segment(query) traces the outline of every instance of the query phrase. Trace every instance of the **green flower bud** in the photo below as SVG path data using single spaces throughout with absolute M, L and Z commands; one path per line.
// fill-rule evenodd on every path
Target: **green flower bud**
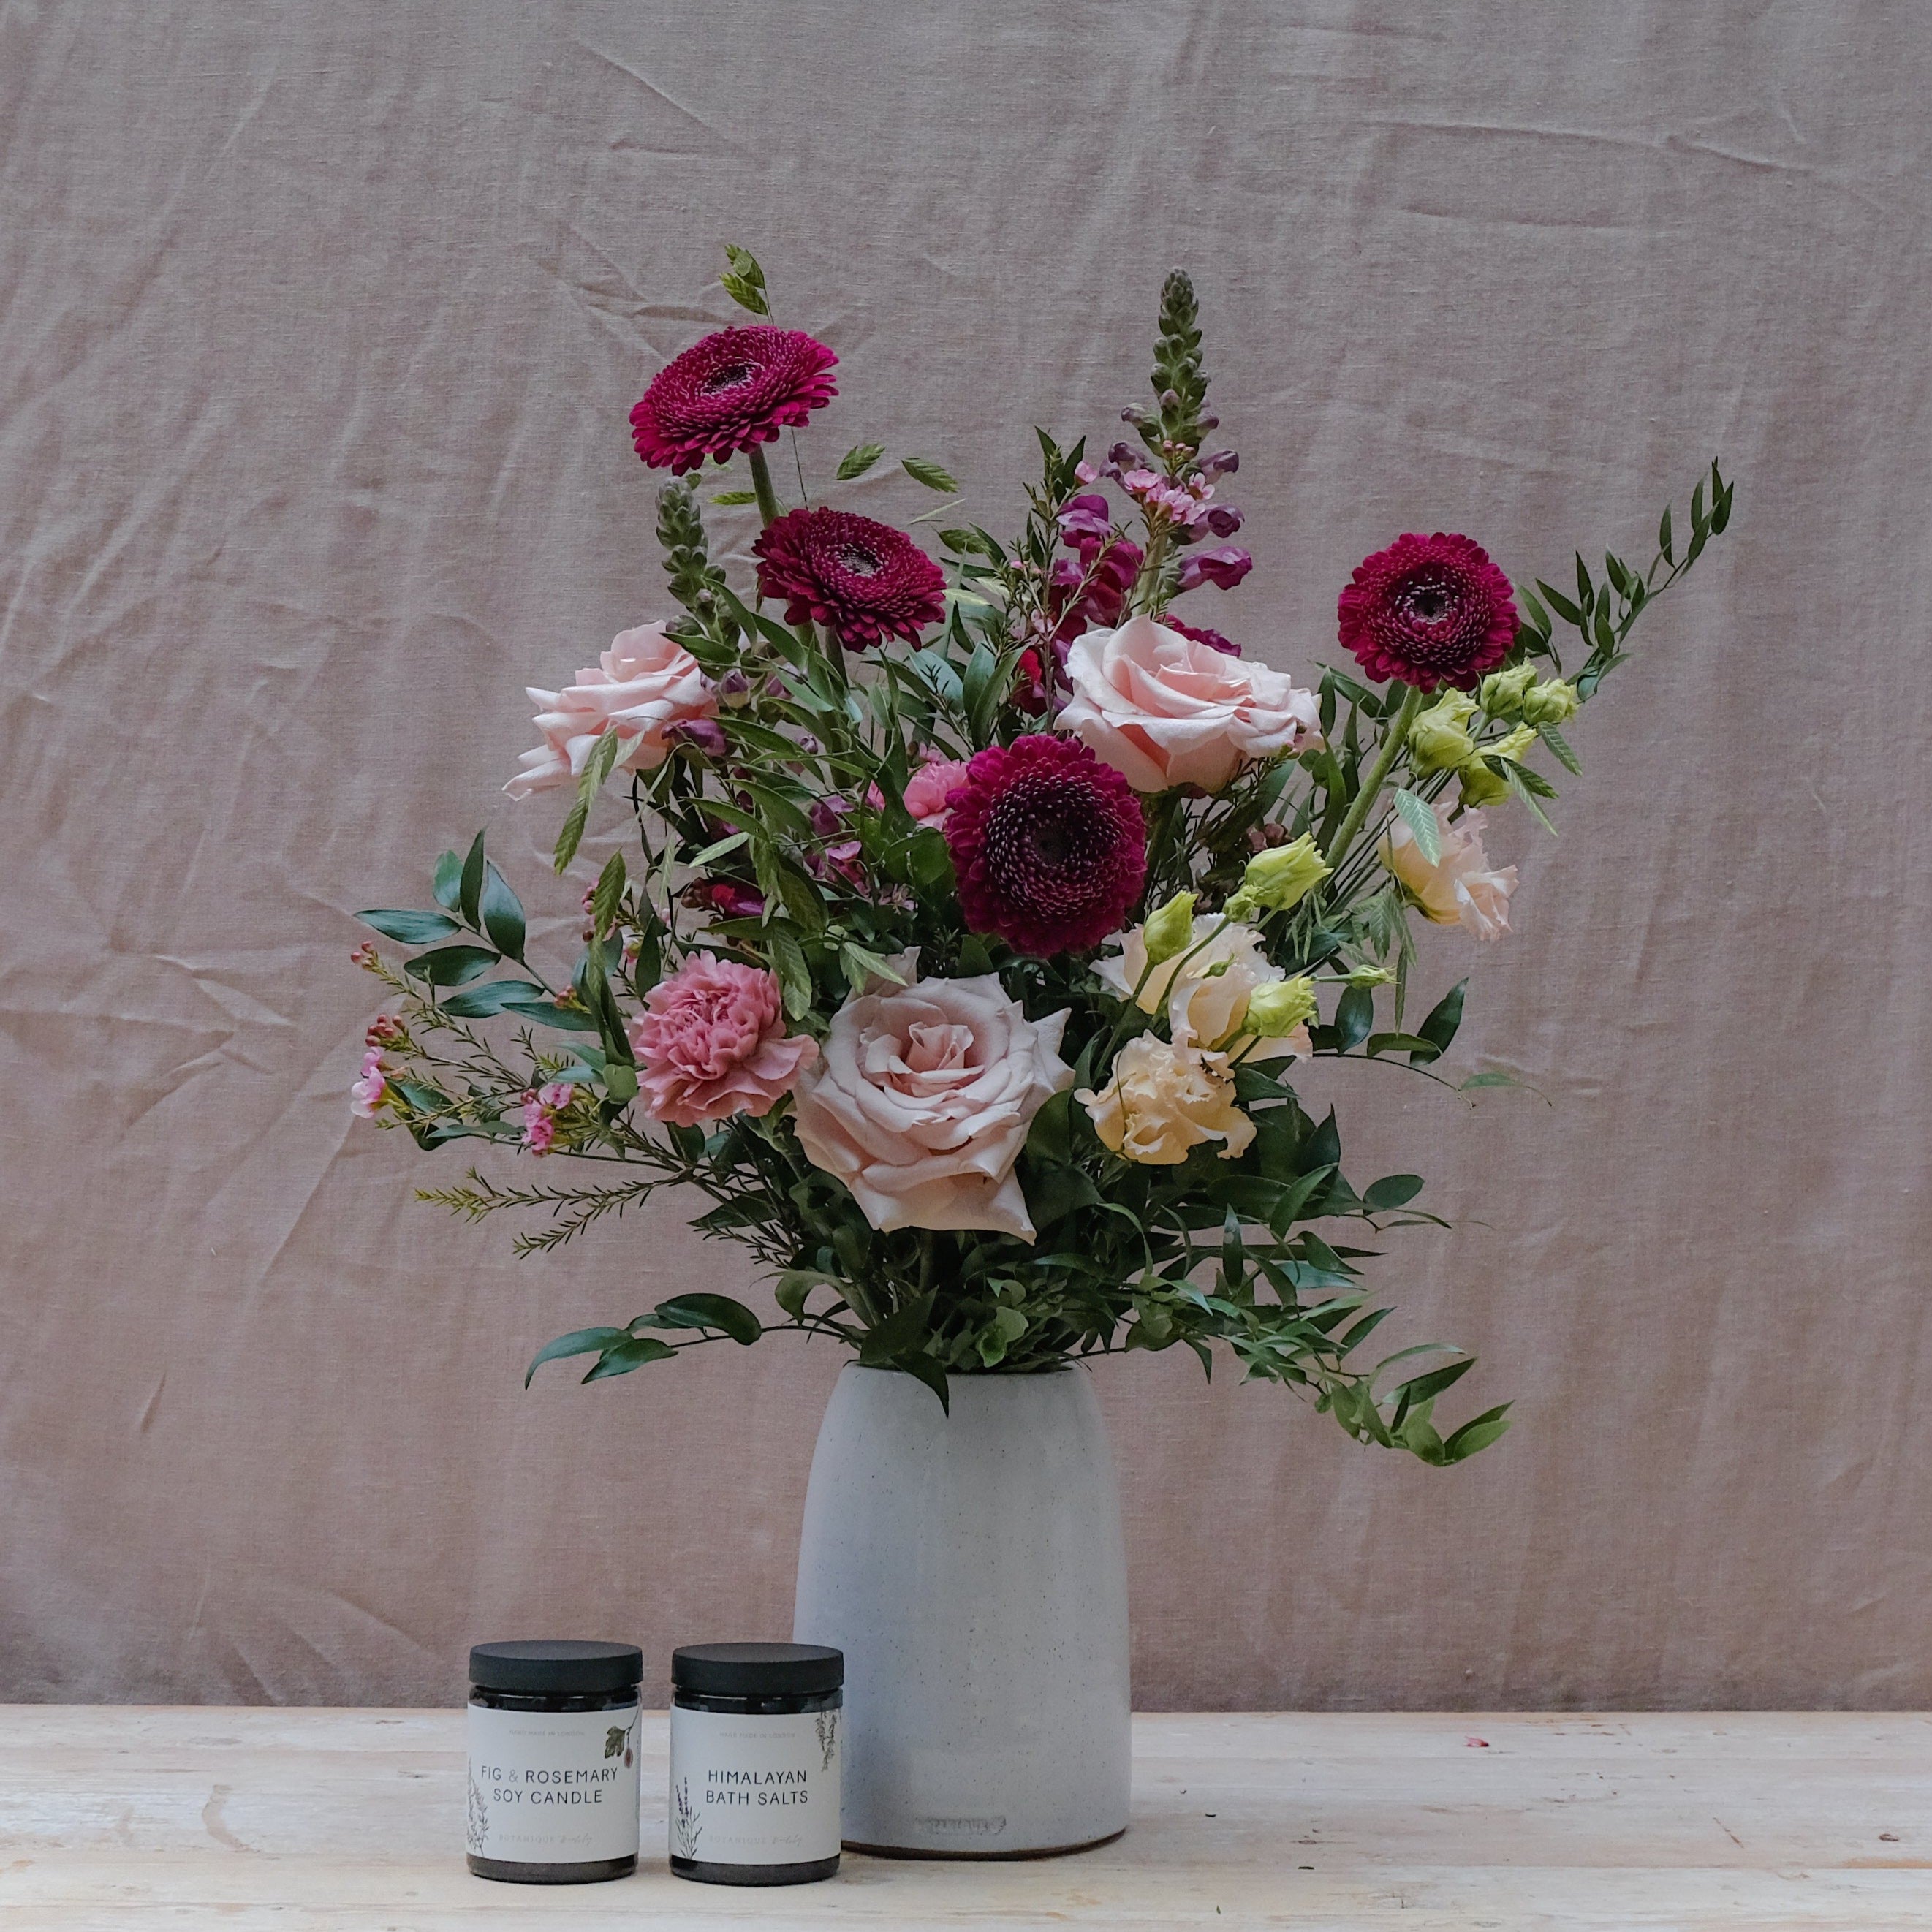
M 1290 910 L 1330 874 L 1330 869 L 1316 847 L 1312 835 L 1305 834 L 1288 844 L 1258 853 L 1248 862 L 1238 899 L 1275 912 Z M 1233 914 L 1233 902 L 1228 910 Z
M 1390 969 L 1378 966 L 1364 964 L 1354 968 L 1342 977 L 1348 986 L 1371 988 L 1393 982 L 1396 976 Z
M 1526 695 L 1521 704 L 1521 716 L 1532 725 L 1559 725 L 1575 715 L 1580 701 L 1573 686 L 1564 681 L 1552 680 L 1538 685 Z
M 1246 891 L 1238 891 L 1228 899 L 1222 909 L 1225 916 L 1232 921 L 1246 923 L 1256 916 L 1263 909 L 1257 900 Z
M 1527 662 L 1491 674 L 1483 680 L 1478 692 L 1481 709 L 1490 716 L 1501 720 L 1521 715 L 1524 698 L 1534 683 L 1536 674 L 1532 665 Z
M 1451 692 L 1417 716 L 1410 727 L 1407 742 L 1412 768 L 1419 775 L 1460 769 L 1476 756 L 1476 746 L 1466 728 L 1476 707 L 1473 701 L 1463 694 Z
M 1500 740 L 1483 748 L 1485 758 L 1521 763 L 1526 753 L 1539 741 L 1534 728 L 1527 724 L 1520 725 Z
M 1479 808 L 1499 802 L 1510 795 L 1510 784 L 1484 760 L 1478 758 L 1460 772 L 1460 802 L 1466 808 Z
M 1186 951 L 1191 943 L 1196 894 L 1183 890 L 1149 916 L 1143 926 L 1142 938 L 1148 965 L 1157 965 Z
M 1312 981 L 1303 975 L 1288 979 L 1265 982 L 1255 988 L 1250 998 L 1243 1028 L 1246 1033 L 1266 1038 L 1284 1037 L 1316 1016 L 1316 1001 Z

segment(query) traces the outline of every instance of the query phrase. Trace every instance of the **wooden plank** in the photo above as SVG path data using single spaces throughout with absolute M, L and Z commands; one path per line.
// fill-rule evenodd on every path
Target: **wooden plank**
M 1008 1928 L 1350 1928 L 1440 1932 L 1734 1928 L 1932 1932 L 1932 1717 L 1888 1714 L 1468 1716 L 1433 1714 L 1143 1716 L 1137 1720 L 1135 1824 L 1117 1844 L 1074 1858 L 1016 1865 L 902 1863 L 849 1856 L 837 1880 L 776 1892 L 697 1887 L 670 1877 L 663 1864 L 664 1718 L 641 1723 L 647 1870 L 617 1885 L 543 1891 L 473 1880 L 462 1866 L 461 1718 L 456 1712 L 0 1706 L 0 1932 L 122 1932 L 158 1925 L 452 1932 L 454 1928 L 823 1928 L 843 1922 L 895 1932 Z

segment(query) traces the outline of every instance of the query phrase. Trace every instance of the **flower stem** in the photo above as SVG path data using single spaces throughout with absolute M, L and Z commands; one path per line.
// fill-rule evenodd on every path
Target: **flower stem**
M 763 447 L 755 446 L 748 452 L 751 477 L 762 524 L 768 526 L 778 518 L 781 512 Z
M 1378 754 L 1339 829 L 1326 856 L 1331 869 L 1336 867 L 1366 819 L 1406 739 L 1409 728 L 1420 705 L 1421 692 L 1410 687 Z

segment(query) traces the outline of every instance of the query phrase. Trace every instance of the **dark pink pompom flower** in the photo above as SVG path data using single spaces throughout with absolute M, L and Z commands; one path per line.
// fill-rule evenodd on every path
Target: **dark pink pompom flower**
M 1250 554 L 1239 547 L 1228 546 L 1189 556 L 1181 566 L 1178 588 L 1186 592 L 1210 581 L 1223 590 L 1234 588 L 1252 568 Z
M 1146 868 L 1144 823 L 1138 799 L 1124 779 L 1076 740 L 1035 734 L 980 752 L 969 762 L 964 782 L 952 791 L 944 833 L 954 861 L 962 911 L 971 930 L 998 934 L 1023 952 L 1041 957 L 1090 948 L 1120 928 L 1142 892 Z
M 1510 583 L 1480 546 L 1466 536 L 1438 532 L 1432 536 L 1406 533 L 1388 548 L 1364 560 L 1339 597 L 1339 638 L 1374 680 L 1399 679 L 1426 692 L 1442 684 L 1468 689 L 1506 656 L 1514 640 L 1518 621 Z
M 886 525 L 855 514 L 826 508 L 794 510 L 768 526 L 752 547 L 760 560 L 758 577 L 760 595 L 785 602 L 787 621 L 795 625 L 809 621 L 822 626 L 850 650 L 876 646 L 890 635 L 916 642 L 920 630 L 943 616 L 944 580 L 940 570 L 909 537 Z
M 724 328 L 688 348 L 659 372 L 631 413 L 634 446 L 646 464 L 681 474 L 700 466 L 708 455 L 719 459 L 776 440 L 782 428 L 800 426 L 837 393 L 830 372 L 838 359 L 826 346 L 802 332 L 760 325 Z

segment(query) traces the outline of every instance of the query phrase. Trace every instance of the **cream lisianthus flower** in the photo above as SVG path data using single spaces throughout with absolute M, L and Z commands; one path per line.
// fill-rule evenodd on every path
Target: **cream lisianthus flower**
M 1098 1093 L 1082 1089 L 1075 1096 L 1086 1108 L 1102 1144 L 1130 1161 L 1148 1165 L 1178 1165 L 1196 1145 L 1220 1140 L 1221 1159 L 1235 1159 L 1246 1150 L 1255 1136 L 1254 1124 L 1235 1103 L 1235 1087 L 1227 1058 L 1221 1054 L 1169 1044 L 1149 1034 L 1129 1040 L 1118 1054 L 1108 1086 Z
M 1485 821 L 1480 811 L 1468 811 L 1452 826 L 1448 807 L 1438 801 L 1432 808 L 1437 820 L 1442 856 L 1432 865 L 1424 856 L 1407 823 L 1397 819 L 1383 841 L 1378 854 L 1384 866 L 1406 887 L 1426 917 L 1440 925 L 1460 923 L 1480 940 L 1492 940 L 1509 928 L 1508 901 L 1518 880 L 1516 867 L 1490 869 L 1480 837 Z
M 1190 935 L 1181 949 L 1150 967 L 1144 926 L 1118 936 L 1121 952 L 1095 961 L 1094 970 L 1110 990 L 1150 1014 L 1166 1011 L 1172 1037 L 1178 1046 L 1220 1048 L 1241 1031 L 1250 998 L 1257 988 L 1285 976 L 1263 950 L 1262 934 L 1254 927 L 1216 914 L 1194 916 Z M 1244 1051 L 1242 1058 L 1268 1058 L 1308 1050 L 1304 1035 L 1298 1047 L 1291 1038 L 1257 1041 Z

